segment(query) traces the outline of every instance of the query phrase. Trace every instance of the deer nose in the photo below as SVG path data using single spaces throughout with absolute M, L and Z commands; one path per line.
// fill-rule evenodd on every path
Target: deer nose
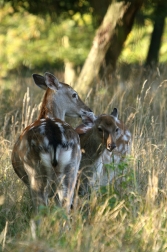
M 81 117 L 83 122 L 85 121 L 89 122 L 94 123 L 94 122 L 97 118 L 91 110 L 89 111 L 91 112 L 87 111 L 82 111 Z
M 116 148 L 116 144 L 114 143 L 109 143 L 107 146 L 107 150 L 111 152 L 112 150 Z

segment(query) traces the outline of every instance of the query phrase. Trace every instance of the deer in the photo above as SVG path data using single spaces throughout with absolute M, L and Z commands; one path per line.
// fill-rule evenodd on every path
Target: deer
M 115 178 L 115 186 L 120 186 L 120 183 L 124 177 L 125 174 L 122 174 L 127 171 L 122 171 L 120 175 L 119 164 L 120 164 L 126 160 L 128 155 L 130 155 L 132 142 L 132 135 L 130 131 L 126 125 L 118 118 L 117 119 L 117 125 L 119 128 L 119 133 L 117 136 L 116 144 L 117 146 L 113 151 L 112 153 L 107 152 L 106 150 L 104 151 L 102 156 L 101 156 L 98 161 L 98 165 L 100 162 L 102 166 L 100 171 L 96 174 L 94 174 L 94 181 L 98 182 L 100 186 L 105 186 L 109 183 L 111 183 Z M 105 166 L 108 164 L 113 164 L 113 169 L 109 169 Z
M 77 93 L 72 87 L 65 83 L 60 82 L 55 76 L 50 73 L 46 72 L 44 76 L 36 74 L 32 75 L 34 81 L 37 86 L 45 90 L 39 115 L 36 121 L 26 127 L 20 135 L 14 145 L 12 152 L 12 165 L 15 172 L 18 176 L 28 188 L 30 193 L 35 211 L 38 212 L 40 205 L 47 205 L 49 197 L 54 197 L 55 203 L 60 206 L 65 207 L 68 213 L 71 207 L 81 156 L 80 141 L 79 136 L 75 130 L 70 125 L 64 121 L 66 116 L 73 117 L 80 117 L 84 116 L 88 117 L 90 121 L 94 119 L 94 114 L 87 105 L 86 106 Z
M 103 154 L 105 150 L 112 152 L 116 147 L 116 140 L 119 133 L 119 129 L 116 123 L 117 121 L 117 116 L 118 112 L 116 107 L 110 115 L 103 114 L 99 116 L 93 122 L 83 115 L 82 120 L 85 123 L 80 125 L 74 130 L 79 134 L 82 153 L 82 157 L 79 170 L 80 170 L 80 173 L 78 181 L 79 185 L 79 195 L 84 195 L 88 193 L 90 188 L 91 182 L 93 178 L 95 173 L 97 172 L 99 159 Z
M 82 153 L 82 157 L 79 170 L 80 170 L 81 176 L 79 190 L 79 194 L 83 195 L 89 192 L 90 187 L 96 188 L 100 186 L 106 186 L 108 182 L 110 183 L 114 177 L 114 171 L 108 171 L 105 166 L 105 164 L 109 164 L 113 162 L 116 164 L 120 163 L 130 151 L 131 141 L 131 133 L 126 127 L 123 122 L 118 119 L 118 111 L 115 107 L 110 115 L 102 115 L 98 117 L 94 121 L 90 121 L 87 117 L 83 117 L 83 123 L 75 128 L 76 132 L 80 135 L 80 140 Z M 108 148 L 108 137 L 114 140 L 112 148 Z M 114 123 L 111 122 L 114 121 Z

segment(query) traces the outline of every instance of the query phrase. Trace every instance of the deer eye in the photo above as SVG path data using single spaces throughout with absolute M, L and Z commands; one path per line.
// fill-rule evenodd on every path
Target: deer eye
M 120 131 L 119 130 L 119 128 L 116 128 L 116 132 Z
M 75 93 L 73 93 L 72 96 L 72 98 L 77 98 L 77 94 Z
M 100 132 L 102 132 L 103 131 L 101 127 L 99 125 L 98 130 Z

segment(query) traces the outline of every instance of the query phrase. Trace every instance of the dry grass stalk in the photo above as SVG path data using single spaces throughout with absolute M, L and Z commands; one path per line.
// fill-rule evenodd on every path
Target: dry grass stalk
M 60 210 L 51 205 L 46 209 L 41 209 L 41 229 L 37 230 L 35 234 L 37 239 L 32 242 L 32 232 L 29 225 L 31 218 L 31 208 L 30 201 L 22 185 L 13 172 L 11 168 L 10 155 L 14 139 L 18 133 L 11 127 L 5 126 L 5 131 L 8 129 L 12 139 L 1 136 L 0 141 L 0 190 L 5 200 L 2 203 L 0 210 L 0 227 L 3 231 L 8 221 L 8 231 L 5 236 L 5 241 L 1 239 L 5 243 L 4 251 L 23 251 L 58 251 L 63 252 L 66 247 L 69 252 L 75 251 L 78 252 L 86 252 L 90 251 L 105 252 L 117 251 L 128 252 L 134 251 L 139 252 L 165 252 L 167 247 L 167 168 L 167 146 L 166 142 L 167 136 L 167 119 L 166 115 L 167 99 L 167 85 L 165 73 L 160 70 L 148 74 L 147 78 L 143 79 L 140 74 L 136 80 L 136 72 L 131 74 L 130 78 L 124 82 L 120 78 L 120 84 L 110 87 L 111 83 L 105 79 L 96 84 L 94 99 L 87 97 L 87 101 L 92 104 L 92 108 L 96 114 L 100 114 L 104 112 L 110 113 L 113 107 L 118 107 L 120 114 L 122 120 L 129 122 L 130 128 L 133 134 L 131 155 L 133 160 L 128 164 L 129 175 L 126 176 L 126 183 L 122 184 L 121 195 L 102 187 L 101 192 L 94 192 L 91 196 L 90 200 L 85 201 L 81 199 L 77 207 L 72 211 L 71 216 L 70 229 L 66 230 L 63 224 L 67 222 L 66 215 Z M 22 119 L 18 120 L 19 116 L 14 114 L 12 121 L 18 131 L 34 120 L 37 108 L 33 106 L 32 99 L 28 90 L 24 97 L 23 106 Z M 5 125 L 10 124 L 7 115 Z

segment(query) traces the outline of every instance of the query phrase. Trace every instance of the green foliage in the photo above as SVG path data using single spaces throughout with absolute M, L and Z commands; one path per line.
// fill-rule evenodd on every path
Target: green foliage
M 90 1 L 84 0 L 61 0 L 57 1 L 51 0 L 39 0 L 31 1 L 25 0 L 21 1 L 17 0 L 4 0 L 5 3 L 10 3 L 16 12 L 17 11 L 24 10 L 36 15 L 39 15 L 44 16 L 49 14 L 53 20 L 59 18 L 57 17 L 61 15 L 62 18 L 69 18 L 76 13 L 79 12 L 82 14 L 87 13 L 92 11 L 91 7 L 90 6 Z
M 54 66 L 55 64 L 59 68 L 63 68 L 63 62 L 68 61 L 73 62 L 75 66 L 83 63 L 86 57 L 91 44 L 94 32 L 92 24 L 92 18 L 90 14 L 86 14 L 82 15 L 79 13 L 74 14 L 70 19 L 65 19 L 61 22 L 57 21 L 53 22 L 48 14 L 45 18 L 36 16 L 25 11 L 15 12 L 14 11 L 10 4 L 6 4 L 0 11 L 1 22 L 0 31 L 0 47 L 3 48 L 0 59 L 1 69 L 0 76 L 6 76 L 9 71 L 14 69 L 18 69 L 22 66 L 32 69 L 36 67 L 39 68 L 46 64 Z
M 121 54 L 118 62 L 122 62 L 142 64 L 144 63 L 147 56 L 148 51 L 150 43 L 151 35 L 153 30 L 154 10 L 155 5 L 150 5 L 150 3 L 146 2 L 146 3 L 142 9 L 139 13 L 136 18 L 136 22 L 131 32 L 128 36 Z M 159 54 L 159 62 L 161 63 L 165 63 L 167 58 L 167 44 L 166 42 L 167 38 L 166 33 L 167 35 L 167 19 L 166 17 L 166 22 L 161 43 L 161 46 Z M 152 0 L 150 1 L 153 2 Z
M 95 32 L 95 28 L 94 21 L 95 15 L 89 1 L 85 1 L 77 0 L 73 2 L 69 0 L 70 1 L 58 1 L 57 3 L 50 1 L 5 1 L 0 10 L 0 42 L 1 54 L 0 61 L 1 69 L 0 76 L 4 77 L 13 70 L 22 71 L 22 69 L 39 69 L 54 68 L 63 70 L 65 61 L 73 62 L 74 67 L 82 65 L 86 58 L 91 47 Z M 153 29 L 153 25 L 152 21 L 154 8 L 150 5 L 145 4 L 145 5 L 137 17 L 137 23 L 132 30 L 125 43 L 124 48 L 118 62 L 136 63 L 143 64 L 147 55 L 151 33 Z M 166 36 L 167 33 L 165 28 L 160 54 L 160 62 L 166 62 L 167 55 Z M 48 9 L 43 7 L 47 5 Z
M 122 189 L 126 189 L 129 184 L 130 183 L 134 180 L 134 176 L 133 171 L 131 168 L 131 164 L 133 160 L 133 157 L 129 156 L 126 156 L 126 158 L 117 164 L 113 162 L 109 164 L 105 164 L 105 167 L 108 173 L 108 174 L 112 171 L 114 172 L 115 176 L 115 180 L 119 179 L 119 178 L 121 179 L 121 183 L 119 183 L 119 188 L 122 187 Z
M 127 156 L 124 160 L 117 164 L 113 162 L 109 164 L 105 164 L 105 169 L 108 173 L 108 178 L 110 173 L 114 173 L 114 177 L 111 184 L 104 186 L 100 187 L 100 194 L 103 200 L 107 198 L 109 198 L 109 207 L 113 208 L 117 204 L 118 200 L 119 199 L 123 197 L 126 201 L 126 206 L 130 205 L 131 204 L 132 196 L 129 195 L 129 188 L 135 188 L 135 184 L 136 184 L 135 180 L 135 176 L 134 172 L 133 165 L 134 158 L 131 156 Z

